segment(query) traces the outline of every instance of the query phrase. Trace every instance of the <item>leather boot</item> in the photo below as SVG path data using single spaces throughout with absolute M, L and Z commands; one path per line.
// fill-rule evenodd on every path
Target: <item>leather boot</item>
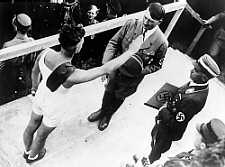
M 99 120 L 104 116 L 106 115 L 107 111 L 107 110 L 111 110 L 108 108 L 111 108 L 111 102 L 112 102 L 114 98 L 114 94 L 110 92 L 106 91 L 105 91 L 102 102 L 102 106 L 100 110 L 99 108 L 99 110 L 95 112 L 90 114 L 88 117 L 88 121 L 90 122 L 94 122 Z
M 105 130 L 108 126 L 112 116 L 105 116 L 99 121 L 98 128 L 101 132 L 102 131 Z
M 88 116 L 88 120 L 89 122 L 93 122 L 97 121 L 101 118 L 102 114 L 101 113 L 101 109 L 99 109 L 99 110 L 93 113 L 92 113 Z

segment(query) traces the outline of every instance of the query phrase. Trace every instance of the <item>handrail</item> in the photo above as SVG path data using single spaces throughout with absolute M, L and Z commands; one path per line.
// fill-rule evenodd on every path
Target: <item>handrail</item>
M 54 35 L 36 40 L 29 42 L 20 44 L 6 48 L 0 50 L 0 61 L 4 61 L 5 60 L 10 59 L 24 55 L 30 53 L 44 49 L 50 47 L 55 46 L 59 44 L 58 39 L 58 34 L 57 34 L 55 35 Z M 142 18 L 145 11 L 141 11 L 136 13 L 121 17 L 107 21 L 98 23 L 99 24 L 95 24 L 88 26 L 84 27 L 86 31 L 86 35 L 84 36 L 87 36 L 102 32 L 118 27 L 122 26 L 128 19 L 135 18 Z M 164 5 L 165 11 L 167 13 L 179 10 L 183 10 L 186 6 L 186 1 L 182 1 L 180 2 L 176 2 Z
M 191 54 L 195 47 L 198 42 L 204 33 L 207 28 L 207 27 L 202 26 L 204 25 L 204 21 L 197 12 L 194 11 L 188 3 L 186 6 L 186 8 L 188 11 L 192 16 L 193 17 L 202 25 L 195 37 L 187 49 L 186 52 L 187 55 L 191 55 Z
M 188 11 L 192 16 L 193 17 L 202 25 L 204 24 L 204 21 L 203 20 L 198 13 L 193 10 L 189 4 L 188 5 L 187 3 L 186 8 Z

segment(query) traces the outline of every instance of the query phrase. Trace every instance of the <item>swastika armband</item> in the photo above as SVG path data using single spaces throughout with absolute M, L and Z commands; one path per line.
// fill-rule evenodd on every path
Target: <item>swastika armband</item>
M 50 75 L 47 80 L 47 83 L 46 84 L 49 89 L 53 92 L 58 89 L 59 86 L 64 83 L 69 76 L 74 72 L 75 68 L 71 63 L 67 62 L 65 63 L 64 63 L 58 66 Z
M 185 121 L 185 114 L 181 112 L 178 112 L 176 115 L 176 120 L 177 122 L 181 122 Z

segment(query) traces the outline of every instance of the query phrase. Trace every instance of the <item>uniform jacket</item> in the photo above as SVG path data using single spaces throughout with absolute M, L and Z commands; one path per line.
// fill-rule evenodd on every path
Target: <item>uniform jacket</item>
M 175 95 L 167 105 L 159 110 L 159 114 L 156 118 L 162 121 L 162 123 L 166 124 L 169 128 L 173 137 L 173 140 L 179 140 L 182 136 L 187 126 L 189 121 L 193 118 L 193 116 L 200 112 L 204 106 L 208 95 L 208 85 L 204 86 L 189 86 L 190 82 L 184 85 L 185 86 L 180 87 Z
M 123 27 L 112 37 L 107 46 L 103 56 L 103 61 L 102 59 L 103 64 L 125 52 L 129 47 L 133 40 L 143 33 L 143 20 L 132 19 L 127 21 Z M 143 43 L 140 48 L 141 52 L 140 54 L 148 56 L 152 55 L 154 59 L 149 59 L 149 61 L 142 72 L 146 74 L 154 72 L 160 69 L 167 50 L 168 44 L 168 42 L 166 38 L 160 29 L 161 28 L 157 28 L 155 32 L 148 37 Z

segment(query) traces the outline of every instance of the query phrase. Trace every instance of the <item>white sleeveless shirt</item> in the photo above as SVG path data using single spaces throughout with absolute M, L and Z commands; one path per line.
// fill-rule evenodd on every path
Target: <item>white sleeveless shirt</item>
M 39 61 L 39 67 L 42 77 L 42 79 L 38 87 L 36 94 L 34 98 L 33 103 L 40 108 L 43 112 L 44 113 L 38 113 L 40 114 L 47 115 L 45 114 L 50 115 L 54 114 L 54 117 L 60 117 L 60 115 L 64 113 L 63 106 L 63 105 L 67 99 L 67 94 L 70 89 L 65 88 L 61 85 L 56 91 L 52 92 L 51 91 L 46 85 L 47 80 L 49 76 L 52 72 L 46 65 L 45 62 L 45 58 L 49 51 L 50 52 L 56 52 L 51 49 L 46 49 L 42 55 Z

